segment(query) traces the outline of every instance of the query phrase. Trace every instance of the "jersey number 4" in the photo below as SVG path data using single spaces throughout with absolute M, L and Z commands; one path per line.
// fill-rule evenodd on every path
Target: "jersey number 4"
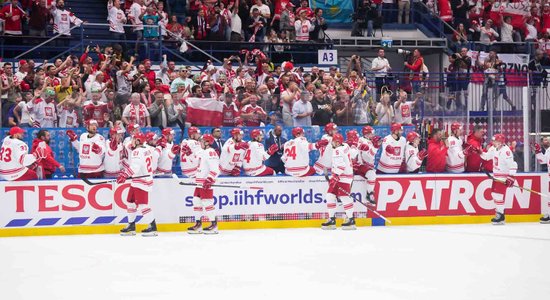
M 249 149 L 248 150 L 247 149 L 245 153 L 244 160 L 248 163 L 250 163 L 251 157 L 251 150 Z
M 296 146 L 291 146 L 293 147 L 287 148 L 286 147 L 285 152 L 286 156 L 292 158 L 294 161 L 296 158 Z
M 9 162 L 12 160 L 12 150 L 13 149 L 9 148 L 2 147 L 0 150 L 0 161 Z

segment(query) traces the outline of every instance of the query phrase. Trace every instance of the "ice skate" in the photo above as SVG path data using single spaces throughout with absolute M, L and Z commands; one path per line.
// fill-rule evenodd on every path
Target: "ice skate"
M 335 217 L 330 217 L 326 222 L 321 225 L 323 230 L 335 230 L 336 228 L 336 224 Z
M 494 218 L 491 219 L 492 224 L 495 225 L 504 225 L 505 223 L 505 215 L 502 213 L 497 212 Z
M 147 228 L 141 231 L 143 237 L 144 236 L 157 236 L 157 229 L 155 220 L 153 220 Z
M 342 230 L 356 230 L 356 225 L 354 217 L 350 217 L 346 222 L 342 224 Z
M 374 196 L 374 193 L 373 192 L 369 192 L 368 194 L 367 192 L 366 198 L 366 202 L 367 200 L 366 204 L 374 206 L 376 206 L 376 200 Z
M 120 235 L 123 236 L 133 236 L 136 234 L 135 229 L 135 222 L 130 222 L 132 223 L 128 223 L 128 225 L 124 228 L 120 230 Z
M 550 224 L 550 216 L 549 214 L 545 214 L 544 216 L 540 218 L 540 223 L 543 224 Z
M 199 220 L 197 220 L 194 226 L 188 228 L 188 233 L 191 234 L 198 234 L 202 233 L 202 222 Z
M 203 229 L 203 233 L 206 234 L 218 234 L 217 221 L 212 221 L 210 226 L 207 227 Z

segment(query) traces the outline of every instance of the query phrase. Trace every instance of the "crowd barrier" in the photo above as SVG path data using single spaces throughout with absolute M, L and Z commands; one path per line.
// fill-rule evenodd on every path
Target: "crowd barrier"
M 0 182 L 0 192 L 3 196 L 0 202 L 0 236 L 46 235 L 98 233 L 117 233 L 126 223 L 126 200 L 129 184 L 103 184 L 90 186 L 79 179 L 25 182 Z M 491 196 L 491 180 L 484 174 L 413 174 L 407 175 L 380 175 L 374 192 L 378 200 L 376 210 L 391 221 L 391 225 L 430 224 L 489 223 L 495 208 Z M 327 217 L 325 197 L 328 184 L 323 176 L 299 178 L 277 176 L 273 177 L 247 177 L 219 178 L 217 184 L 263 186 L 263 190 L 215 188 L 214 192 L 216 213 L 221 229 L 316 227 Z M 173 178 L 160 178 L 154 180 L 151 204 L 160 231 L 183 231 L 194 222 L 192 203 L 193 188 L 179 185 Z M 539 220 L 541 209 L 541 196 L 512 187 L 505 195 L 507 222 L 533 222 Z M 548 191 L 548 174 L 524 173 L 517 176 L 518 184 L 539 191 Z M 359 226 L 386 226 L 386 222 L 356 203 L 355 216 Z M 366 181 L 357 175 L 352 186 L 352 195 L 356 201 L 365 201 Z M 343 216 L 343 208 L 339 205 L 337 216 L 340 220 Z M 191 178 L 182 180 L 191 183 Z M 140 229 L 146 224 L 139 224 Z

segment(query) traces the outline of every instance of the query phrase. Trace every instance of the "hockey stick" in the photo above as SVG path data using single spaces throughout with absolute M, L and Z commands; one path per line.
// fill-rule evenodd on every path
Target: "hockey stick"
M 90 181 L 88 178 L 79 178 L 82 180 L 87 184 L 92 186 L 97 185 L 104 184 L 113 183 L 117 181 L 117 179 L 113 179 L 105 181 L 95 182 Z M 142 175 L 140 176 L 130 177 L 126 178 L 127 180 L 130 179 L 135 179 L 142 178 L 150 176 L 151 175 Z
M 366 209 L 372 212 L 382 219 L 390 224 L 391 224 L 391 221 L 383 216 L 374 209 L 370 207 L 366 204 L 361 201 L 357 200 L 355 201 L 358 202 L 363 205 Z M 348 196 L 352 198 L 353 198 L 351 194 L 344 190 L 340 187 L 338 187 L 340 191 L 344 193 Z M 324 176 L 328 183 L 331 180 L 329 179 L 327 170 L 324 171 Z
M 248 189 L 259 190 L 263 190 L 263 187 L 253 186 L 247 186 L 227 185 L 223 185 L 213 184 L 212 187 L 228 188 L 241 189 Z M 193 183 L 186 183 L 182 181 L 181 180 L 176 174 L 172 174 L 172 178 L 176 179 L 180 185 L 189 186 L 200 186 L 199 184 Z
M 540 192 L 514 184 L 513 187 L 516 187 L 522 190 L 528 191 L 528 192 L 536 194 L 542 197 L 549 198 L 550 198 L 550 195 L 544 194 Z M 504 184 L 506 183 L 506 181 L 499 179 L 496 178 L 487 171 L 485 171 L 485 173 L 488 177 L 494 181 Z

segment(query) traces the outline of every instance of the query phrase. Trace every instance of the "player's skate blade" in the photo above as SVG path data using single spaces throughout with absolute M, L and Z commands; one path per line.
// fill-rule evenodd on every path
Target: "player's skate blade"
M 348 221 L 342 224 L 342 230 L 356 230 L 356 225 L 354 217 L 350 218 L 349 217 Z
M 187 231 L 190 234 L 201 234 L 202 232 L 202 222 L 200 221 L 196 221 L 195 225 L 191 227 L 188 228 Z
M 540 218 L 540 224 L 550 224 L 550 215 L 547 214 L 545 215 L 544 216 Z
M 335 230 L 336 228 L 336 224 L 335 219 L 334 217 L 330 217 L 326 222 L 321 224 L 322 231 L 323 230 Z
M 120 230 L 120 235 L 123 236 L 134 236 L 136 235 L 135 228 L 135 222 L 131 222 L 133 223 L 130 223 L 124 228 Z
M 505 225 L 505 218 L 504 214 L 497 212 L 494 218 L 491 219 L 492 224 L 495 225 Z
M 213 221 L 210 226 L 207 227 L 203 229 L 203 233 L 206 234 L 218 234 L 217 221 Z

